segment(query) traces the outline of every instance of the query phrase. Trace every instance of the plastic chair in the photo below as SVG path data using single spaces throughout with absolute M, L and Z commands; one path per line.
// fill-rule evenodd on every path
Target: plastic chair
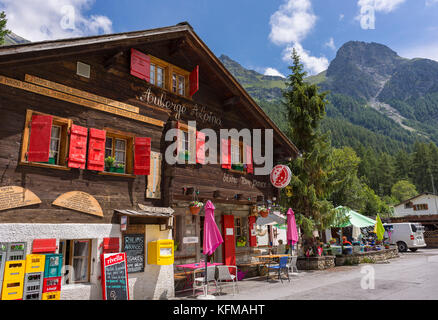
M 195 295 L 195 291 L 199 289 L 202 289 L 205 295 L 208 294 L 208 285 L 210 282 L 214 282 L 216 287 L 216 291 L 217 291 L 218 285 L 215 277 L 216 273 L 216 266 L 211 266 L 207 267 L 207 288 L 205 285 L 205 267 L 203 268 L 199 268 L 194 270 L 193 275 L 193 295 Z
M 295 269 L 297 274 L 298 272 L 298 270 L 296 265 L 297 261 L 297 256 L 290 256 L 289 255 L 287 264 L 288 272 L 294 273 L 294 271 Z
M 219 285 L 220 294 L 221 292 L 222 294 L 222 290 L 224 283 L 230 283 L 233 287 L 233 296 L 235 293 L 235 288 L 239 289 L 237 284 L 238 280 L 237 275 L 237 266 L 217 266 L 218 272 L 217 282 Z M 230 273 L 230 268 L 234 270 L 234 274 Z
M 281 257 L 279 261 L 279 264 L 274 266 L 268 266 L 268 270 L 267 281 L 269 280 L 269 270 L 272 269 L 277 270 L 278 272 L 278 277 L 283 283 L 283 279 L 281 277 L 281 271 L 283 270 L 285 271 L 289 282 L 290 282 L 287 263 L 288 262 L 288 258 L 286 255 L 285 257 Z

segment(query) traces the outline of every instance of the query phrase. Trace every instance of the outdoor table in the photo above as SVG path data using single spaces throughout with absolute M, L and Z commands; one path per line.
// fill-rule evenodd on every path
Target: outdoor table
M 199 263 L 184 264 L 180 265 L 176 265 L 177 268 L 182 268 L 186 275 L 186 280 L 183 289 L 190 288 L 193 284 L 193 282 L 191 278 L 191 273 L 187 271 L 192 271 L 201 268 L 205 268 L 205 262 L 203 263 L 197 262 Z M 211 263 L 207 262 L 207 267 L 221 265 L 223 265 L 223 263 Z
M 289 257 L 289 255 L 287 254 L 272 254 L 268 255 L 265 255 L 255 256 L 256 259 L 257 257 L 260 261 L 265 263 L 265 265 L 268 269 L 268 278 L 269 276 L 269 267 L 271 264 L 278 263 L 273 259 L 278 259 L 282 257 Z

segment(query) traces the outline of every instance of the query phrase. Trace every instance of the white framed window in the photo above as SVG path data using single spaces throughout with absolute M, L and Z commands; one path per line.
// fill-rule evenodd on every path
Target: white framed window
M 61 136 L 62 130 L 61 126 L 56 125 L 52 125 L 51 134 L 50 147 L 49 154 L 49 158 L 53 158 L 54 164 L 59 164 L 59 155 L 61 143 Z

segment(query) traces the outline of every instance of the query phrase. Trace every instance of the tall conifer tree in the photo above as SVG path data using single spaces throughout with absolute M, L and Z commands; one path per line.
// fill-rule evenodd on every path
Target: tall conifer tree
M 10 31 L 6 29 L 6 25 L 7 21 L 5 13 L 3 12 L 4 11 L 0 12 L 0 45 L 3 45 L 4 43 L 4 37 L 10 33 Z
M 304 82 L 305 73 L 296 50 L 293 50 L 293 65 L 289 67 L 291 73 L 288 77 L 287 88 L 284 94 L 285 104 L 288 114 L 288 132 L 291 139 L 301 151 L 302 156 L 289 163 L 293 176 L 290 185 L 293 191 L 292 197 L 288 198 L 286 205 L 291 207 L 296 213 L 300 214 L 298 218 L 304 231 L 309 238 L 313 230 L 317 229 L 321 231 L 328 227 L 334 217 L 333 206 L 327 199 L 333 190 L 335 185 L 330 141 L 328 135 L 320 132 L 320 123 L 325 115 L 326 93 L 319 93 L 317 86 Z

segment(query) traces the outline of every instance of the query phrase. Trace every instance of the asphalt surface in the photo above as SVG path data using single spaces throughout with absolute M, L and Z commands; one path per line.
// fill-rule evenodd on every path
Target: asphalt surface
M 261 278 L 245 279 L 239 282 L 239 292 L 233 295 L 232 287 L 225 287 L 222 295 L 215 295 L 216 300 L 336 300 L 400 300 L 438 300 L 438 249 L 420 249 L 416 252 L 400 253 L 400 258 L 390 259 L 388 263 L 362 264 L 355 266 L 344 266 L 322 271 L 300 271 L 296 274 L 290 276 L 290 282 L 285 278 L 282 283 L 274 275 L 268 282 L 265 277 Z M 195 297 L 185 297 L 184 299 L 192 299 Z

